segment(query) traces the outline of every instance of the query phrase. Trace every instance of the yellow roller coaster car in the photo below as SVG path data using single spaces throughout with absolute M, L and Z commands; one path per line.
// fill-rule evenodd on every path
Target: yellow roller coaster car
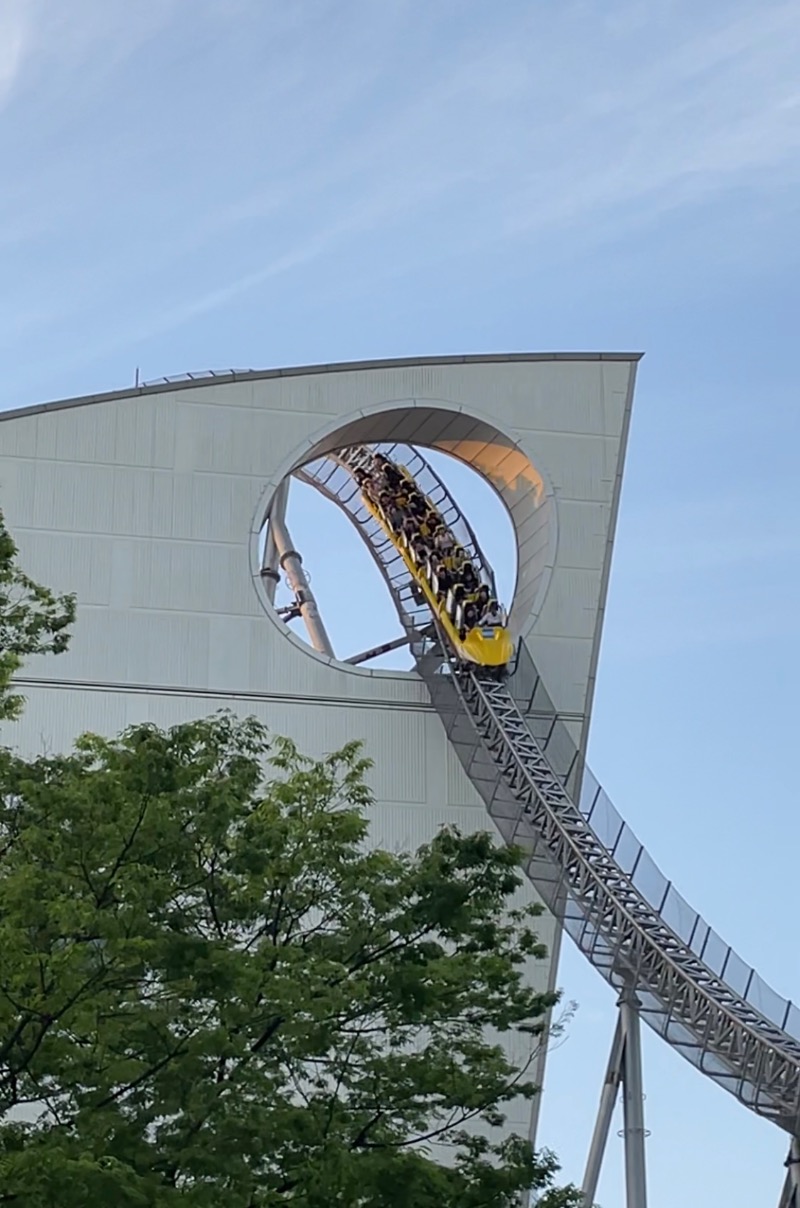
M 453 649 L 462 660 L 483 666 L 502 669 L 510 662 L 513 654 L 513 642 L 505 625 L 475 626 L 465 632 L 457 626 L 456 619 L 447 610 L 446 602 L 438 598 L 430 583 L 424 568 L 418 565 L 404 540 L 394 532 L 384 515 L 382 510 L 363 492 L 364 504 L 403 559 L 408 570 L 446 634 Z M 410 478 L 404 467 L 397 467 L 402 469 L 404 474 Z

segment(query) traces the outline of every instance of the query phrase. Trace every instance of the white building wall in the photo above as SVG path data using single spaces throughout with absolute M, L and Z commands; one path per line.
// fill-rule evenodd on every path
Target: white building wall
M 21 721 L 5 728 L 1 739 L 27 752 L 65 749 L 83 729 L 109 734 L 146 719 L 164 726 L 225 707 L 255 715 L 311 753 L 323 753 L 359 737 L 375 762 L 371 783 L 378 801 L 372 828 L 377 842 L 399 848 L 416 847 L 449 820 L 469 831 L 487 826 L 484 808 L 449 746 L 423 686 L 413 675 L 346 668 L 314 655 L 263 609 L 252 580 L 250 542 L 271 487 L 334 427 L 385 409 L 394 415 L 432 399 L 481 425 L 493 423 L 521 449 L 550 485 L 557 522 L 547 528 L 551 568 L 523 629 L 557 707 L 573 716 L 575 736 L 584 740 L 616 502 L 635 359 L 531 359 L 388 365 L 198 381 L 185 388 L 153 388 L 8 413 L 0 418 L 0 502 L 28 573 L 58 590 L 76 592 L 80 609 L 70 649 L 64 656 L 29 660 L 20 686 L 29 703 Z M 519 1104 L 509 1123 L 518 1130 L 528 1127 L 528 1107 Z M 479 440 L 467 458 L 480 467 L 487 446 Z M 541 964 L 530 975 L 544 987 L 552 971 Z M 540 928 L 546 943 L 555 939 L 551 919 Z M 447 448 L 447 433 L 432 443 Z

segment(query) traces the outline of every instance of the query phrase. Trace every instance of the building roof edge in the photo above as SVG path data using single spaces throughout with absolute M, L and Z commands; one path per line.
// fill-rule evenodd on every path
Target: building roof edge
M 154 380 L 127 388 L 28 405 L 0 412 L 0 421 L 92 404 L 209 385 L 351 371 L 453 365 L 557 361 L 626 362 L 637 363 L 645 354 L 637 352 L 562 352 L 544 353 L 519 353 L 475 354 L 393 358 L 326 363 L 258 370 L 209 371 Z

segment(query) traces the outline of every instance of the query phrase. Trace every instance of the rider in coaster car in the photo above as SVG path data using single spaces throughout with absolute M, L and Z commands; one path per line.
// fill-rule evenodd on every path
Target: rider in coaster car
M 503 618 L 502 610 L 497 600 L 492 599 L 488 603 L 480 619 L 480 624 L 484 626 L 497 626 L 502 624 Z
M 455 585 L 455 580 L 453 575 L 446 565 L 440 555 L 434 552 L 431 556 L 432 564 L 436 566 L 436 571 L 438 587 L 438 593 L 442 600 L 446 600 L 449 592 Z
M 435 513 L 429 510 L 419 519 L 419 533 L 424 539 L 429 540 L 433 546 L 433 536 L 436 520 Z
M 489 588 L 484 583 L 479 589 L 475 596 L 475 603 L 481 616 L 487 607 L 488 607 L 490 596 Z
M 464 641 L 469 631 L 476 626 L 478 618 L 477 610 L 473 602 L 469 601 L 464 603 L 462 607 L 461 624 L 459 631 L 460 641 Z
M 373 458 L 373 464 L 387 486 L 392 489 L 397 489 L 403 480 L 404 476 L 397 466 L 382 454 L 376 453 Z
M 480 582 L 471 562 L 466 562 L 461 569 L 461 581 L 467 593 L 469 594 L 477 592 L 480 586 Z
M 436 556 L 436 571 L 438 587 L 438 594 L 441 599 L 446 599 L 448 591 L 453 587 L 453 577 L 450 571 L 446 567 L 440 557 Z
M 379 461 L 373 459 L 368 472 L 368 477 L 373 484 L 376 492 L 385 489 L 387 485 L 384 473 L 383 467 Z
M 368 499 L 373 500 L 377 497 L 378 492 L 376 483 L 372 476 L 364 469 L 357 469 L 354 474 L 356 481 L 362 492 Z
M 462 548 L 455 544 L 452 549 L 444 556 L 444 563 L 457 580 L 465 561 L 465 554 Z
M 403 524 L 402 531 L 408 541 L 411 543 L 416 536 L 417 530 L 416 522 L 413 517 L 406 512 Z
M 434 537 L 436 548 L 443 554 L 447 554 L 453 550 L 455 546 L 455 540 L 451 532 L 447 529 L 445 525 L 440 524 L 435 533 Z
M 478 611 L 474 602 L 469 602 L 465 604 L 463 612 L 463 626 L 467 631 L 476 626 L 478 622 Z
M 428 549 L 426 544 L 416 531 L 411 540 L 411 548 L 417 562 L 426 562 L 428 555 Z
M 388 514 L 389 523 L 395 532 L 399 533 L 403 531 L 403 527 L 406 517 L 405 512 L 396 500 L 389 505 Z

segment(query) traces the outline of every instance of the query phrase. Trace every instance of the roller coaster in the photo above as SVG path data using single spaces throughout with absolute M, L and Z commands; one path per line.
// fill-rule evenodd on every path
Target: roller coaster
M 92 620 L 109 638 L 75 645 L 67 680 L 34 673 L 24 681 L 36 706 L 18 736 L 38 750 L 43 737 L 33 716 L 71 745 L 74 725 L 103 732 L 111 716 L 128 717 L 130 692 L 175 716 L 192 699 L 200 711 L 217 691 L 239 702 L 256 698 L 282 715 L 290 699 L 314 722 L 334 704 L 344 708 L 330 732 L 339 736 L 363 704 L 374 733 L 393 741 L 395 700 L 428 737 L 436 720 L 422 716 L 420 685 L 364 678 L 359 683 L 341 671 L 286 524 L 286 499 L 292 477 L 308 483 L 343 511 L 371 555 L 390 591 L 405 636 L 348 659 L 352 665 L 406 643 L 449 743 L 503 840 L 523 848 L 530 881 L 566 933 L 618 995 L 619 1009 L 582 1186 L 587 1205 L 592 1205 L 615 1106 L 622 1089 L 627 1208 L 647 1208 L 640 1038 L 641 1019 L 696 1068 L 788 1138 L 789 1154 L 780 1208 L 800 1208 L 800 1009 L 780 996 L 715 933 L 656 866 L 587 767 L 570 727 L 586 722 L 585 691 L 597 645 L 572 618 L 556 619 L 556 634 L 539 633 L 543 648 L 562 637 L 584 653 L 571 715 L 555 707 L 526 641 L 513 630 L 557 602 L 545 594 L 555 572 L 563 534 L 591 568 L 592 586 L 576 595 L 593 612 L 603 606 L 638 353 L 502 353 L 189 374 L 101 394 L 10 410 L 1 414 L 4 509 L 33 542 L 37 559 L 92 601 Z M 491 480 L 511 512 L 517 539 L 521 575 L 508 625 L 468 611 L 481 598 L 497 599 L 493 572 L 467 519 L 417 444 L 455 455 Z M 378 452 L 395 468 L 460 552 L 445 577 L 438 562 L 358 480 Z M 250 572 L 259 602 L 274 607 L 280 566 L 293 593 L 292 604 L 274 610 L 284 622 L 301 616 L 320 660 L 305 660 L 270 627 L 265 643 L 253 640 L 252 599 L 244 601 L 238 574 L 242 521 L 250 524 Z M 263 691 L 265 674 L 279 680 L 284 665 L 303 678 L 296 692 Z M 210 657 L 210 613 L 231 633 L 218 659 Z M 560 658 L 559 699 L 569 700 L 568 659 Z M 390 746 L 389 770 L 405 770 L 406 748 Z M 423 768 L 412 782 L 423 793 L 435 782 Z M 469 563 L 475 575 L 468 585 L 454 573 Z M 448 775 L 439 749 L 434 774 Z M 541 448 L 541 473 L 528 455 Z M 196 663 L 205 678 L 193 688 Z
M 800 1207 L 800 1010 L 775 992 L 721 940 L 663 876 L 583 763 L 566 725 L 554 707 L 524 641 L 518 640 L 515 653 L 505 625 L 484 640 L 479 633 L 470 640 L 451 594 L 439 592 L 430 560 L 416 556 L 408 534 L 399 534 L 382 507 L 362 489 L 364 473 L 377 449 L 357 445 L 317 460 L 295 473 L 343 510 L 367 546 L 386 581 L 420 673 L 456 753 L 504 839 L 526 848 L 529 875 L 540 894 L 589 961 L 619 993 L 620 1013 L 583 1184 L 587 1205 L 593 1201 L 619 1087 L 624 1089 L 627 1208 L 646 1208 L 643 1112 L 638 1024 L 639 1016 L 698 1069 L 792 1138 L 780 1208 Z M 424 496 L 494 595 L 494 575 L 471 527 L 433 467 L 413 447 L 389 445 L 380 450 Z
M 350 453 L 351 462 L 356 462 L 354 476 L 361 490 L 362 501 L 398 552 L 459 661 L 493 669 L 500 677 L 504 674 L 513 654 L 513 645 L 507 626 L 505 612 L 492 597 L 495 590 L 493 576 L 484 574 L 485 560 L 481 551 L 475 548 L 471 561 L 447 525 L 436 504 L 419 490 L 407 468 L 383 458 L 375 465 L 374 456 L 362 448 Z M 396 490 L 384 490 L 382 503 L 374 479 L 387 473 L 395 475 Z M 434 543 L 437 533 L 444 538 L 442 556 L 437 556 Z M 417 519 L 411 511 L 415 497 L 421 503 L 421 514 Z

